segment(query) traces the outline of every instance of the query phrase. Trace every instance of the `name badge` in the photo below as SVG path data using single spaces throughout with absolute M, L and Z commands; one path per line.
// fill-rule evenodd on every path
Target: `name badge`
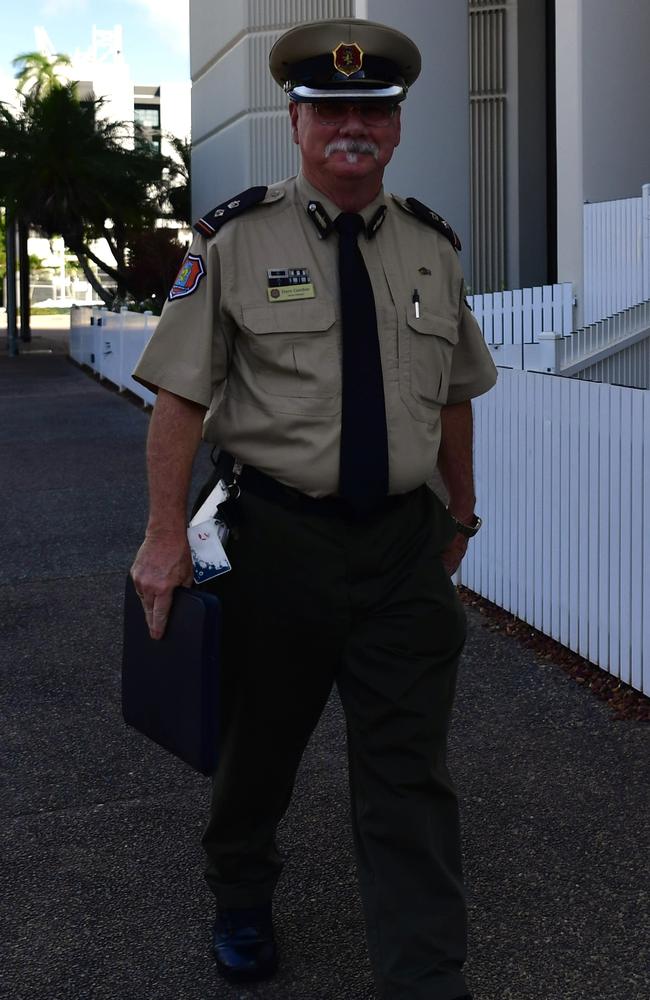
M 311 298 L 315 297 L 314 285 L 311 281 L 309 270 L 305 268 L 286 268 L 282 269 L 267 269 L 267 278 L 268 282 L 267 295 L 270 302 L 277 302 Z

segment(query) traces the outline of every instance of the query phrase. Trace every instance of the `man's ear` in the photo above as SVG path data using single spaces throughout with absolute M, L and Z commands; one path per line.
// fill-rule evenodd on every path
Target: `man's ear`
M 292 101 L 289 105 L 289 111 L 291 123 L 291 131 L 292 139 L 295 144 L 299 144 L 298 123 L 298 114 L 299 108 L 296 102 Z

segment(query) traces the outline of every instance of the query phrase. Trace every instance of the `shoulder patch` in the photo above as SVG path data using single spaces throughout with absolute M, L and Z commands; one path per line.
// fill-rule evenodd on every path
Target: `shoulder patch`
M 189 296 L 195 292 L 198 287 L 201 280 L 206 272 L 202 256 L 188 253 L 184 260 L 182 265 L 169 293 L 169 300 L 172 301 L 177 298 Z
M 225 223 L 243 213 L 253 206 L 262 202 L 266 199 L 268 186 L 257 186 L 248 189 L 219 205 L 197 221 L 194 226 L 195 231 L 208 238 L 214 236 Z M 274 194 L 273 200 L 277 200 L 278 196 Z
M 404 199 L 394 195 L 393 196 L 394 201 L 403 209 L 416 216 L 419 220 L 435 229 L 447 238 L 458 253 L 462 248 L 461 242 L 458 235 L 444 218 L 415 198 L 411 197 Z

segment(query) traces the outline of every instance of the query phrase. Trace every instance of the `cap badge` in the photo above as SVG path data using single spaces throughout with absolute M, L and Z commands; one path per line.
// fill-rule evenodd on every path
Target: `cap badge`
M 349 44 L 341 42 L 332 52 L 334 60 L 334 66 L 337 71 L 348 77 L 362 69 L 364 52 L 357 43 L 353 43 Z

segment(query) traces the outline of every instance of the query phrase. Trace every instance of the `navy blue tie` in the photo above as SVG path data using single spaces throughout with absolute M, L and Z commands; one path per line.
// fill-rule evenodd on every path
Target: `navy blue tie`
M 389 477 L 387 432 L 382 370 L 374 296 L 369 276 L 356 238 L 364 228 L 363 217 L 353 213 L 342 213 L 333 222 L 339 234 L 339 272 L 342 320 L 342 411 L 339 494 L 361 506 L 387 495 Z

